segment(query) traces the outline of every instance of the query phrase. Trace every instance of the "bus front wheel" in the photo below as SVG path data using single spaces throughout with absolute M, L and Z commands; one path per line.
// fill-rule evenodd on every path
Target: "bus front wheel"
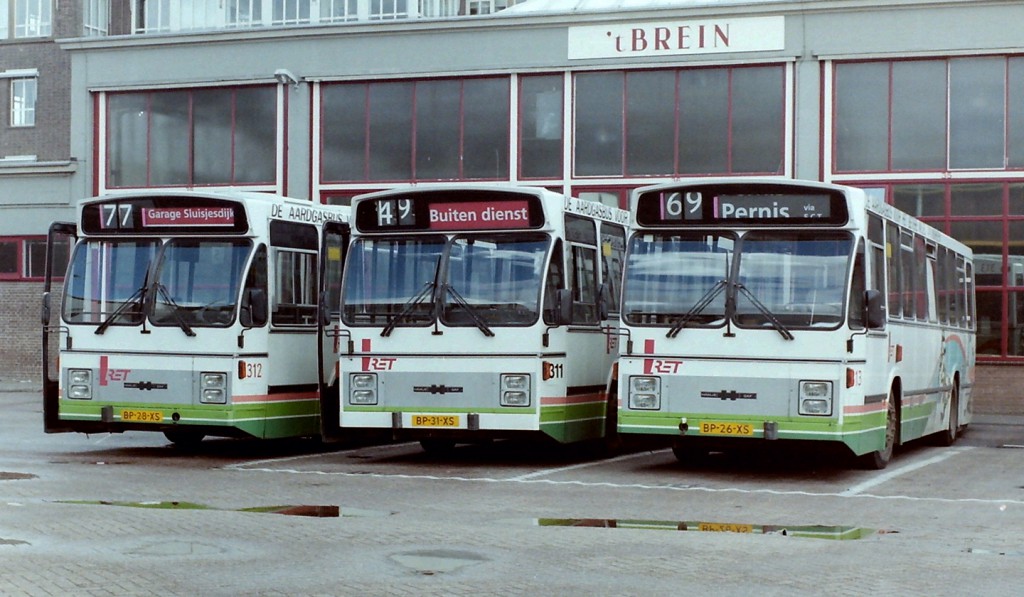
M 864 468 L 872 470 L 880 470 L 885 468 L 891 460 L 898 440 L 899 418 L 899 412 L 895 392 L 890 390 L 888 400 L 884 446 L 881 450 L 874 451 L 861 457 L 861 463 Z

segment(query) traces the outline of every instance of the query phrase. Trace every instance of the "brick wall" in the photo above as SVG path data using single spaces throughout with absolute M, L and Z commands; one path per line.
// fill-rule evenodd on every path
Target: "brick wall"
M 978 414 L 1001 415 L 1024 415 L 1024 366 L 1018 365 L 986 365 L 978 365 L 976 373 L 973 398 L 974 402 L 974 412 Z
M 42 282 L 0 282 L 0 353 L 0 381 L 24 381 L 28 380 L 39 382 L 41 378 L 41 339 L 42 329 L 40 317 L 41 307 Z

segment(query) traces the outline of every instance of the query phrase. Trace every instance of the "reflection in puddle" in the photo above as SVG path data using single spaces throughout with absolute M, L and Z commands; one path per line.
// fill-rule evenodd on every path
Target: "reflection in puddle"
M 663 521 L 632 519 L 576 519 L 540 518 L 535 521 L 540 526 L 559 526 L 638 529 L 761 534 L 767 534 L 796 537 L 837 540 L 854 540 L 880 534 L 878 530 L 861 527 L 816 525 L 787 526 L 783 525 L 757 525 L 741 523 L 730 523 L 699 521 Z
M 61 501 L 57 503 L 113 506 L 173 510 L 212 510 L 259 513 L 268 513 L 321 518 L 354 517 L 388 516 L 394 513 L 389 512 L 366 510 L 351 508 L 343 509 L 336 505 L 285 505 L 265 506 L 235 509 L 215 508 L 201 504 L 179 501 L 152 501 L 130 502 L 99 500 L 101 501 Z

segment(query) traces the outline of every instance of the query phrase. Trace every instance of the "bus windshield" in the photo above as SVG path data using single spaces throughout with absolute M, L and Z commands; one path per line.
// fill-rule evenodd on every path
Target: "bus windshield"
M 848 267 L 853 247 L 853 237 L 843 232 L 816 233 L 757 231 L 747 233 L 739 243 L 732 232 L 692 232 L 637 233 L 631 240 L 624 291 L 623 311 L 626 323 L 641 325 L 669 325 L 671 337 L 686 327 L 722 326 L 728 317 L 741 327 L 792 328 L 834 328 L 843 321 Z
M 73 255 L 65 283 L 65 295 L 63 303 L 63 317 L 67 323 L 108 325 L 138 325 L 143 321 L 150 266 L 158 251 L 159 240 L 92 240 L 78 244 Z
M 543 234 L 529 236 L 457 237 L 452 242 L 448 257 L 445 293 L 442 297 L 442 322 L 456 326 L 478 324 L 477 319 L 491 325 L 529 325 L 538 319 L 541 286 L 549 241 Z
M 749 233 L 743 237 L 738 259 L 735 321 L 742 327 L 772 326 L 771 314 L 787 327 L 835 328 L 843 321 L 848 267 L 853 248 L 853 236 L 843 232 L 809 234 L 805 233 L 760 231 Z
M 725 320 L 725 284 L 729 278 L 731 264 L 735 249 L 735 235 L 729 232 L 715 233 L 685 232 L 681 233 L 648 233 L 636 235 L 631 239 L 624 286 L 623 312 L 626 323 L 657 325 L 723 325 Z
M 67 279 L 63 309 L 64 319 L 70 323 L 98 324 L 97 332 L 102 333 L 109 325 L 140 325 L 147 314 L 154 325 L 178 326 L 191 335 L 191 327 L 223 327 L 232 324 L 242 276 L 251 248 L 249 240 L 176 239 L 167 243 L 161 252 L 160 239 L 134 240 L 92 240 L 79 244 L 72 259 Z
M 346 264 L 346 278 L 343 284 L 343 320 L 349 325 L 425 325 L 433 321 L 434 305 L 432 298 L 446 238 L 442 237 L 420 237 L 416 238 L 363 238 L 354 243 Z
M 543 274 L 550 240 L 546 235 L 528 235 L 458 236 L 449 240 L 443 237 L 397 238 L 364 238 L 357 241 L 349 255 L 342 303 L 344 322 L 351 325 L 386 325 L 387 333 L 399 325 L 427 325 L 435 320 L 435 307 L 440 304 L 441 322 L 453 326 L 476 326 L 489 335 L 488 325 L 528 325 L 538 319 Z
M 201 326 L 221 327 L 230 325 L 234 318 L 235 306 L 251 245 L 248 240 L 175 239 L 169 242 L 164 248 L 157 266 L 158 273 L 154 288 L 151 319 L 155 325 L 188 326 Z

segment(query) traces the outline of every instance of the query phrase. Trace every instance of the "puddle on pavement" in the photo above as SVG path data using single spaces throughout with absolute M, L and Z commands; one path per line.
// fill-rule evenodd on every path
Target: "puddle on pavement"
M 467 551 L 447 550 L 441 549 L 437 550 L 423 550 L 401 553 L 390 556 L 392 560 L 423 575 L 429 575 L 453 572 L 467 566 L 478 564 L 490 560 L 482 555 Z
M 697 521 L 663 521 L 628 519 L 602 519 L 540 518 L 534 521 L 540 526 L 586 527 L 707 532 L 722 532 L 748 534 L 759 534 L 834 540 L 855 540 L 879 534 L 893 533 L 895 531 L 880 531 L 863 527 L 816 525 L 789 526 L 785 525 L 758 525 L 742 523 L 732 523 Z
M 320 518 L 359 517 L 388 516 L 393 512 L 378 511 L 350 508 L 343 509 L 336 505 L 286 505 L 264 506 L 235 509 L 216 508 L 201 504 L 181 501 L 152 501 L 130 502 L 98 500 L 100 501 L 61 501 L 57 503 L 71 504 L 113 506 L 140 508 L 174 510 L 208 510 L 279 514 Z
M 34 474 L 24 473 L 10 472 L 0 471 L 0 481 L 13 480 L 19 480 L 32 479 L 39 478 Z

